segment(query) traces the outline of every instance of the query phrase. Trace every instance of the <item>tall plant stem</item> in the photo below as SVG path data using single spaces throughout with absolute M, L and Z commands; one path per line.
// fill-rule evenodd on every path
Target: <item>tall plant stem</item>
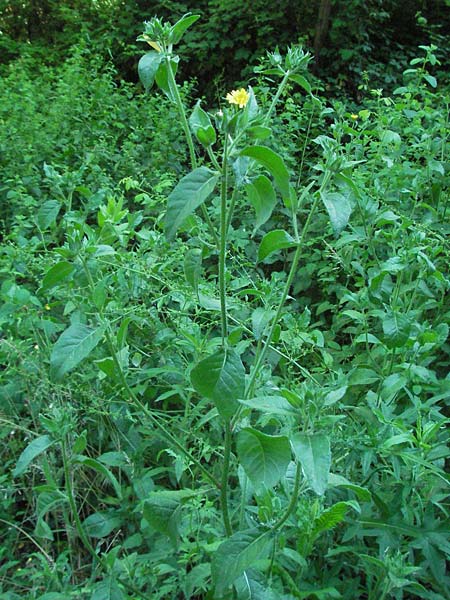
M 166 56 L 166 62 L 168 77 L 169 87 L 171 91 L 180 116 L 182 126 L 185 136 L 189 151 L 191 166 L 192 169 L 197 168 L 197 161 L 194 144 L 188 121 L 186 116 L 186 112 L 182 101 L 172 68 L 170 57 Z M 213 224 L 205 206 L 202 203 L 201 208 L 203 217 L 215 242 L 217 247 L 219 248 L 219 240 Z
M 284 75 L 280 83 L 277 91 L 275 95 L 272 100 L 271 104 L 265 117 L 262 125 L 267 125 L 273 112 L 286 85 L 291 74 L 291 71 L 287 71 Z
M 219 291 L 220 297 L 221 319 L 222 345 L 224 346 L 228 331 L 227 320 L 226 293 L 226 283 L 225 279 L 226 267 L 226 246 L 228 225 L 227 216 L 228 168 L 227 156 L 228 146 L 228 139 L 226 135 L 224 141 L 223 153 L 221 191 L 220 220 L 220 235 L 219 258 Z
M 301 467 L 300 463 L 297 463 L 294 484 L 291 498 L 286 510 L 282 516 L 275 522 L 271 529 L 274 532 L 281 528 L 288 519 L 294 510 L 297 504 L 297 500 L 299 492 L 300 484 L 301 471 Z
M 277 309 L 272 321 L 271 326 L 264 344 L 254 365 L 246 389 L 245 398 L 249 398 L 253 392 L 254 385 L 262 364 L 271 345 L 275 330 L 281 316 L 282 311 L 290 289 L 294 279 L 303 248 L 303 244 L 313 216 L 320 200 L 321 194 L 328 184 L 331 174 L 326 172 L 319 190 L 317 192 L 306 221 L 296 248 L 289 272 Z M 232 427 L 235 425 L 240 415 L 242 408 L 241 406 L 237 411 L 233 418 Z
M 231 432 L 230 420 L 227 419 L 225 425 L 224 448 L 224 457 L 222 469 L 221 490 L 220 495 L 222 514 L 226 533 L 229 538 L 233 533 L 229 515 L 228 500 L 228 480 L 230 461 L 232 437 Z

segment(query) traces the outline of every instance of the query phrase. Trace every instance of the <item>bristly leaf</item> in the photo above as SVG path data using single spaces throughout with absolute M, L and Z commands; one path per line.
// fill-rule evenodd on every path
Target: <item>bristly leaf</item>
M 207 398 L 213 400 L 219 413 L 223 418 L 227 419 L 233 416 L 238 405 L 238 399 L 243 398 L 245 393 L 245 369 L 238 354 L 234 350 L 220 351 L 208 357 L 197 364 L 191 372 L 191 382 L 197 392 Z
M 22 452 L 17 461 L 16 466 L 13 472 L 13 477 L 17 477 L 26 471 L 28 467 L 34 459 L 55 443 L 48 435 L 44 435 L 33 440 Z
M 323 495 L 328 485 L 328 480 L 331 463 L 331 458 L 330 445 L 328 437 L 322 434 L 315 434 L 309 435 L 300 433 L 292 436 L 291 443 L 294 453 L 302 466 L 303 472 L 311 488 L 319 495 Z
M 172 27 L 170 33 L 169 39 L 170 43 L 175 45 L 180 41 L 186 30 L 200 18 L 200 15 L 192 15 L 189 13 L 187 13 L 176 22 Z
M 142 56 L 138 64 L 138 71 L 139 77 L 146 91 L 148 91 L 152 87 L 155 80 L 156 74 L 160 65 L 164 58 L 163 55 L 155 51 L 151 51 Z
M 53 348 L 50 359 L 50 375 L 56 381 L 60 381 L 66 373 L 74 368 L 92 352 L 102 338 L 104 333 L 104 326 L 93 328 L 81 323 L 77 323 L 72 325 L 62 333 L 56 342 Z
M 233 583 L 233 582 L 257 561 L 267 557 L 270 551 L 271 531 L 262 531 L 257 528 L 247 530 L 237 532 L 219 546 L 213 558 L 211 569 L 213 585 L 214 585 L 217 597 L 221 597 L 224 593 Z
M 177 230 L 184 220 L 198 208 L 210 195 L 213 192 L 219 177 L 219 174 L 203 166 L 196 169 L 181 179 L 169 196 L 166 216 L 165 221 L 165 233 L 168 240 L 173 239 Z
M 279 250 L 295 247 L 297 244 L 293 238 L 288 233 L 283 230 L 274 230 L 265 235 L 262 240 L 258 250 L 258 262 L 263 260 L 272 253 Z
M 266 176 L 260 175 L 253 180 L 252 182 L 245 185 L 245 189 L 247 193 L 248 198 L 254 209 L 256 214 L 256 219 L 253 231 L 253 234 L 269 219 L 276 204 L 277 200 L 276 194 L 271 182 Z
M 274 487 L 285 473 L 291 458 L 291 452 L 287 436 L 273 436 L 264 434 L 252 428 L 245 428 L 238 433 L 237 440 L 237 450 L 240 462 L 250 480 L 257 491 L 260 491 Z
M 241 156 L 246 156 L 251 158 L 266 168 L 273 177 L 276 186 L 280 192 L 284 201 L 290 201 L 290 194 L 289 173 L 285 164 L 281 156 L 266 146 L 248 146 L 241 151 Z
M 339 234 L 347 225 L 352 211 L 352 206 L 348 194 L 346 195 L 336 192 L 327 192 L 321 194 L 321 198 L 330 218 L 330 221 L 335 234 Z

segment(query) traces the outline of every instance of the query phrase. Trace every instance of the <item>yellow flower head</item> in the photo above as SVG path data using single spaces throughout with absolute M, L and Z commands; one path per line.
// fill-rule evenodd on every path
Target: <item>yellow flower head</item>
M 50 311 L 51 309 L 50 305 L 49 304 L 45 304 L 44 308 L 46 309 L 44 310 Z
M 351 114 L 350 116 L 352 120 L 356 121 L 359 118 L 357 114 Z
M 239 108 L 244 108 L 247 104 L 249 100 L 250 96 L 248 92 L 243 88 L 238 89 L 240 90 L 233 90 L 227 94 L 226 99 L 230 104 L 234 104 L 239 106 Z

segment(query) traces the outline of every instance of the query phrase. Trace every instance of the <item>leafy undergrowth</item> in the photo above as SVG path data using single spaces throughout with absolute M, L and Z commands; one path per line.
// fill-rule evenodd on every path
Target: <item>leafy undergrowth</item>
M 271 100 L 264 74 L 260 72 L 247 107 L 227 109 L 243 145 L 230 158 L 236 189 L 226 237 L 225 272 L 220 269 L 221 250 L 195 199 L 204 194 L 206 215 L 214 226 L 221 218 L 218 164 L 210 166 L 209 141 L 224 132 L 223 115 L 195 109 L 190 124 L 198 143 L 193 172 L 171 89 L 141 97 L 81 51 L 59 69 L 35 72 L 36 65 L 16 63 L 2 85 L 0 146 L 5 166 L 0 191 L 5 232 L 0 267 L 1 505 L 0 598 L 32 600 L 153 598 L 258 599 L 445 599 L 450 587 L 445 565 L 450 555 L 448 474 L 449 320 L 448 93 L 432 77 L 433 49 L 424 49 L 391 98 L 370 91 L 359 107 L 327 102 L 310 94 L 305 74 L 291 80 L 270 120 L 264 120 Z M 191 105 L 186 87 L 182 97 Z

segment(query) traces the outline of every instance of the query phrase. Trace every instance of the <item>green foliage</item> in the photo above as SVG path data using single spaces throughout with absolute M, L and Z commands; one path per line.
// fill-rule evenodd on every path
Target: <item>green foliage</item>
M 2 83 L 0 144 L 4 166 L 0 200 L 5 208 L 0 273 L 0 399 L 1 502 L 0 598 L 29 600 L 148 598 L 252 598 L 435 599 L 447 597 L 450 583 L 445 567 L 450 555 L 448 528 L 448 411 L 449 397 L 448 94 L 437 74 L 439 55 L 434 45 L 423 45 L 391 93 L 361 89 L 361 104 L 313 97 L 305 67 L 310 57 L 295 47 L 285 55 L 275 50 L 259 68 L 253 89 L 241 90 L 247 106 L 222 104 L 209 112 L 174 80 L 178 59 L 169 44 L 196 38 L 191 18 L 169 27 L 159 20 L 147 24 L 148 36 L 159 26 L 163 71 L 143 97 L 82 48 L 58 67 L 39 67 L 27 58 L 12 63 Z

